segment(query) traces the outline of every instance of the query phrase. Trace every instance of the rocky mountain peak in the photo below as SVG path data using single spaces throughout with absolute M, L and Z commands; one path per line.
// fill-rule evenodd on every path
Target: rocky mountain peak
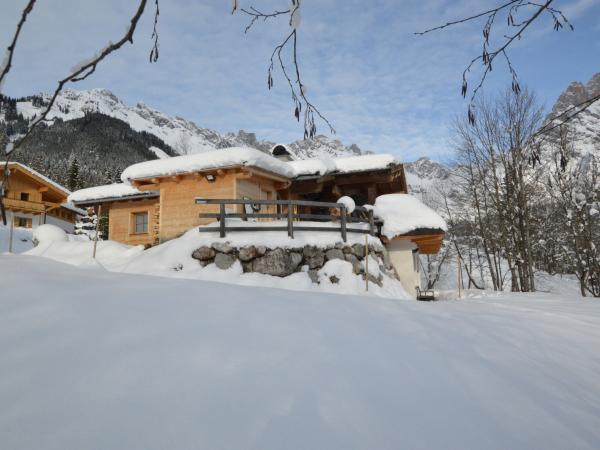
M 600 94 L 600 73 L 596 73 L 590 80 L 586 85 L 587 92 L 589 97 L 592 97 L 597 95 Z
M 573 105 L 581 103 L 588 99 L 588 91 L 585 85 L 578 81 L 570 83 L 566 90 L 561 93 L 556 102 L 552 110 L 552 113 L 555 114 L 559 113 L 564 110 Z

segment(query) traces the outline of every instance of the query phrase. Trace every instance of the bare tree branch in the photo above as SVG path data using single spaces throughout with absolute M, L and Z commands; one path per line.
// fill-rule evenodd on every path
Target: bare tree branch
M 21 17 L 17 25 L 15 33 L 11 42 L 6 51 L 5 59 L 2 63 L 0 70 L 0 94 L 3 83 L 6 76 L 10 70 L 12 65 L 12 61 L 16 45 L 18 40 L 24 24 L 29 14 L 32 10 L 37 0 L 29 0 L 26 6 L 22 12 Z
M 462 77 L 461 96 L 466 97 L 469 90 L 469 75 L 477 62 L 481 62 L 484 66 L 482 75 L 471 91 L 468 108 L 468 120 L 473 125 L 475 121 L 475 99 L 480 92 L 489 74 L 493 69 L 494 63 L 498 56 L 502 56 L 506 63 L 512 78 L 512 90 L 518 95 L 521 90 L 517 74 L 508 54 L 508 49 L 516 40 L 520 40 L 528 28 L 545 12 L 553 18 L 553 28 L 558 31 L 566 25 L 572 30 L 574 29 L 565 16 L 561 11 L 552 7 L 553 0 L 547 0 L 541 3 L 523 0 L 511 0 L 494 8 L 460 19 L 416 33 L 416 35 L 423 35 L 450 27 L 484 18 L 486 18 L 482 31 L 483 32 L 482 53 L 471 60 L 463 72 Z M 497 19 L 501 14 L 505 15 L 507 26 L 511 29 L 515 29 L 514 33 L 502 34 L 503 42 L 494 47 L 489 44 L 494 30 L 497 28 Z M 523 13 L 527 10 L 527 15 L 519 20 L 518 16 Z
M 137 10 L 131 19 L 130 24 L 121 39 L 115 43 L 111 42 L 92 58 L 85 62 L 81 63 L 72 69 L 71 74 L 60 80 L 54 92 L 45 108 L 42 112 L 40 116 L 31 121 L 25 133 L 20 136 L 14 141 L 9 140 L 4 149 L 5 158 L 4 165 L 3 177 L 0 183 L 0 203 L 5 194 L 8 180 L 9 172 L 8 168 L 11 154 L 22 146 L 38 125 L 46 120 L 58 96 L 68 82 L 77 82 L 85 79 L 95 72 L 97 65 L 112 53 L 118 50 L 128 42 L 133 43 L 133 36 L 138 23 L 146 7 L 147 0 L 140 0 Z M 17 30 L 14 41 L 15 43 L 27 15 L 32 11 L 35 1 L 30 1 L 26 8 L 21 20 L 17 26 Z M 11 58 L 15 47 L 11 45 L 13 47 L 11 51 Z M 6 223 L 6 217 L 2 218 Z
M 293 0 L 291 9 L 284 10 L 277 10 L 266 14 L 254 7 L 247 9 L 240 9 L 244 14 L 248 15 L 251 19 L 245 30 L 246 34 L 259 19 L 266 20 L 289 15 L 289 25 L 294 29 L 274 49 L 270 58 L 267 76 L 268 88 L 273 88 L 273 73 L 277 62 L 289 86 L 292 100 L 294 104 L 294 116 L 299 121 L 302 114 L 304 123 L 304 139 L 313 138 L 317 132 L 315 117 L 320 118 L 328 127 L 331 133 L 335 134 L 335 130 L 329 121 L 307 97 L 307 90 L 301 79 L 298 57 L 298 32 L 294 24 L 299 16 L 300 0 Z M 294 75 L 290 75 L 286 66 L 282 53 L 289 46 L 291 53 L 291 63 Z
M 151 63 L 157 61 L 159 56 L 158 43 L 159 38 L 157 28 L 158 24 L 158 20 L 160 12 L 159 7 L 159 1 L 155 0 L 155 13 L 153 27 L 153 31 L 151 37 L 153 41 L 153 46 L 150 52 L 149 59 Z

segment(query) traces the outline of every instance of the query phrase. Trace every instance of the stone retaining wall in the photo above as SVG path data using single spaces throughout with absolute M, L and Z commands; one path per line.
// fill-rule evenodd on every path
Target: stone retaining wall
M 281 277 L 285 277 L 297 272 L 307 271 L 309 276 L 314 283 L 318 283 L 318 271 L 330 260 L 343 260 L 351 264 L 355 274 L 365 276 L 365 246 L 361 244 L 347 245 L 338 244 L 334 247 L 322 248 L 314 246 L 307 246 L 299 248 L 268 248 L 264 246 L 250 246 L 238 248 L 232 246 L 228 243 L 214 243 L 210 246 L 204 246 L 195 250 L 192 255 L 203 267 L 212 264 L 223 270 L 229 269 L 235 262 L 239 261 L 245 273 L 261 273 Z M 389 262 L 383 247 L 370 245 L 369 247 L 370 261 L 369 280 L 381 286 L 384 274 L 396 279 L 396 274 Z M 377 267 L 372 266 L 374 258 Z M 379 274 L 377 276 L 371 275 L 375 273 Z

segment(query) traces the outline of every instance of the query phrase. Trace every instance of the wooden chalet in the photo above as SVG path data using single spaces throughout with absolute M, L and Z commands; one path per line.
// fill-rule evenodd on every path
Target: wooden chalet
M 77 216 L 84 212 L 66 201 L 70 193 L 67 189 L 23 164 L 13 162 L 8 164 L 8 182 L 2 201 L 6 215 L 5 219 L 7 223 L 11 222 L 14 227 L 34 228 L 42 224 L 49 223 L 59 226 L 68 232 L 73 232 Z M 0 176 L 4 176 L 5 165 L 1 165 L 0 170 Z
M 152 245 L 172 239 L 197 226 L 215 222 L 221 207 L 228 203 L 229 213 L 242 217 L 250 207 L 258 207 L 257 221 L 271 220 L 272 214 L 283 214 L 280 206 L 294 204 L 296 217 L 323 217 L 323 213 L 342 196 L 349 196 L 359 205 L 374 205 L 378 197 L 388 194 L 408 194 L 403 165 L 390 155 L 364 155 L 326 160 L 322 159 L 299 160 L 284 146 L 275 146 L 271 155 L 250 148 L 233 148 L 144 162 L 128 167 L 122 174 L 123 183 L 86 189 L 73 193 L 70 198 L 78 207 L 94 207 L 109 215 L 109 239 L 132 245 Z M 398 248 L 400 253 L 391 259 L 400 261 L 399 266 L 410 264 L 410 270 L 418 274 L 418 265 L 414 256 L 414 252 L 433 253 L 438 251 L 444 234 L 442 229 L 416 229 L 401 236 L 381 237 L 393 248 Z M 239 200 L 235 201 L 196 202 L 197 198 Z M 419 284 L 415 275 L 410 283 Z M 262 201 L 253 205 L 250 200 Z

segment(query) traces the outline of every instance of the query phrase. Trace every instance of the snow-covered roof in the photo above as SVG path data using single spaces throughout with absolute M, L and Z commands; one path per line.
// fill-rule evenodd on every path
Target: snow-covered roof
M 86 211 L 80 208 L 76 207 L 73 203 L 69 202 L 67 202 L 61 204 L 61 208 L 63 208 L 73 212 L 79 215 L 86 215 Z
M 258 168 L 282 176 L 290 178 L 294 176 L 294 169 L 286 163 L 258 150 L 244 147 L 233 147 L 196 154 L 180 156 L 165 159 L 148 161 L 132 165 L 125 169 L 120 177 L 126 184 L 133 180 L 201 171 L 227 167 L 244 166 Z
M 408 234 L 419 229 L 440 229 L 446 231 L 447 227 L 446 223 L 442 217 L 415 197 L 409 194 L 388 194 L 377 197 L 374 207 L 374 215 L 383 221 L 382 234 L 389 239 L 402 235 Z
M 369 154 L 364 155 L 336 158 L 316 158 L 304 160 L 292 161 L 286 163 L 293 167 L 296 176 L 323 175 L 333 173 L 349 173 L 376 170 L 382 170 L 394 164 L 398 164 L 399 160 L 395 156 L 388 154 Z
M 37 171 L 21 163 L 17 162 L 9 162 L 9 169 L 14 167 L 18 167 L 25 171 L 30 173 L 45 183 L 49 185 L 58 190 L 66 195 L 70 195 L 70 191 L 68 189 L 47 177 L 43 175 Z M 4 169 L 4 165 L 0 165 L 0 170 Z
M 141 191 L 134 187 L 123 183 L 116 183 L 114 184 L 104 185 L 87 188 L 76 191 L 70 194 L 68 198 L 68 202 L 79 203 L 83 203 L 98 200 L 118 199 L 128 197 L 142 197 L 140 196 L 152 197 L 158 195 L 158 191 Z

